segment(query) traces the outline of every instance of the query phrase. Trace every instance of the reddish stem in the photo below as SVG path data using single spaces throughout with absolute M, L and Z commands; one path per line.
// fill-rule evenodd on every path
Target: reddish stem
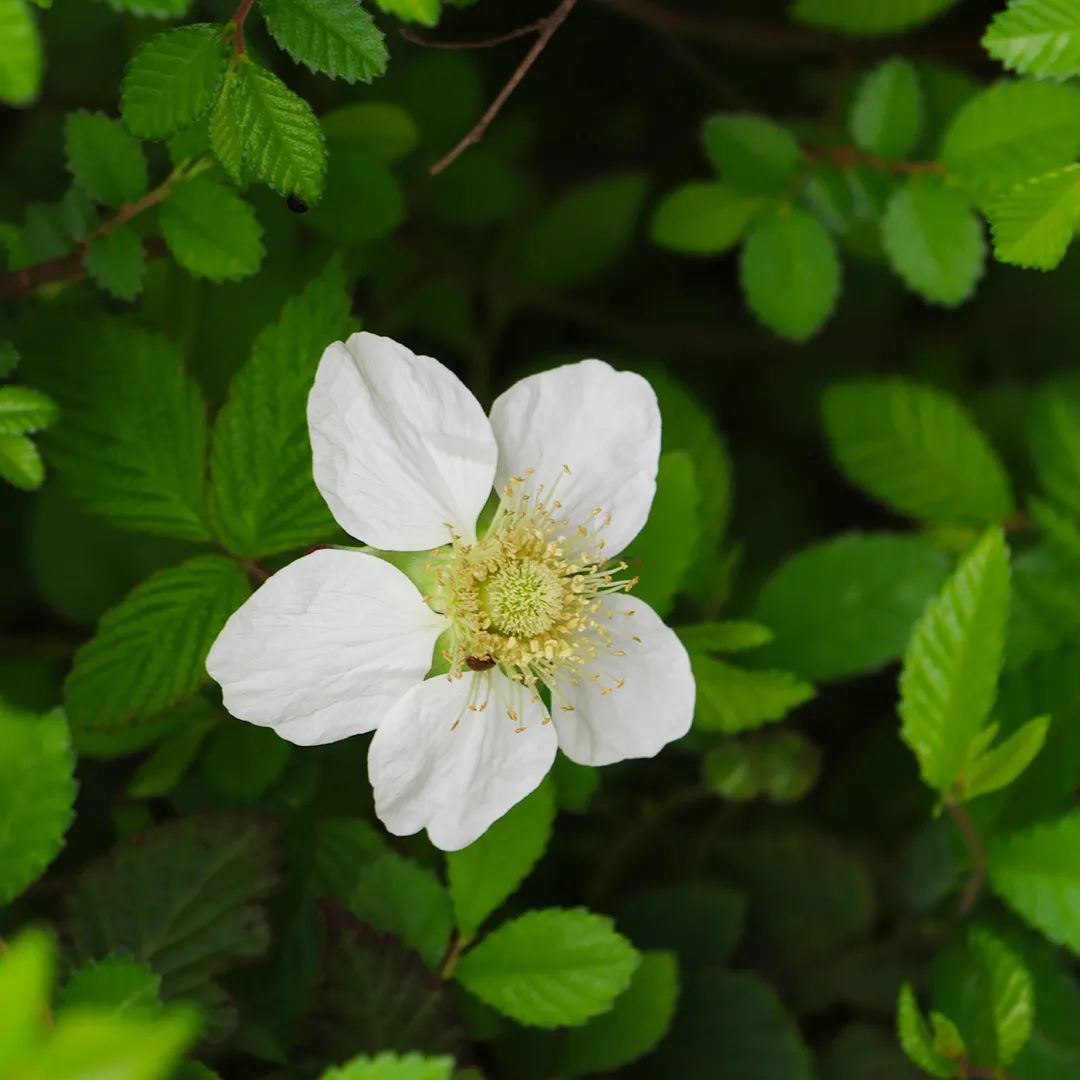
M 244 28 L 244 22 L 255 0 L 241 0 L 239 5 L 231 20 L 235 28 L 234 37 L 234 56 L 240 56 L 245 53 Z

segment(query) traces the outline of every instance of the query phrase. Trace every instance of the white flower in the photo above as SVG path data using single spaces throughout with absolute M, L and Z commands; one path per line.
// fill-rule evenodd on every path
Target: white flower
M 232 714 L 307 746 L 375 730 L 368 761 L 377 814 L 395 835 L 427 829 L 432 842 L 448 851 L 466 846 L 543 780 L 559 747 L 574 761 L 592 766 L 652 755 L 689 730 L 695 689 L 686 651 L 653 610 L 630 596 L 625 564 L 611 562 L 644 525 L 655 493 L 661 416 L 647 381 L 591 359 L 523 379 L 496 400 L 489 419 L 459 378 L 432 358 L 417 355 L 389 339 L 361 332 L 325 351 L 307 404 L 316 483 L 340 525 L 359 541 L 388 552 L 417 552 L 413 577 L 424 582 L 427 596 L 391 561 L 356 549 L 317 549 L 275 574 L 227 621 L 206 662 Z

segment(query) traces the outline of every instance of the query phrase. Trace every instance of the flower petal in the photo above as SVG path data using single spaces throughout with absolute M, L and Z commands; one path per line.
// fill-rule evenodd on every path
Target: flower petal
M 606 596 L 603 609 L 611 614 L 612 646 L 582 671 L 579 686 L 562 679 L 558 685 L 559 699 L 552 706 L 561 750 L 576 763 L 598 766 L 626 759 L 654 757 L 665 744 L 685 736 L 691 725 L 696 691 L 688 654 L 676 635 L 647 604 L 623 593 Z
M 493 433 L 479 403 L 457 377 L 435 359 L 417 355 L 391 339 L 363 332 L 329 346 L 323 354 L 307 404 L 315 482 L 339 524 L 351 535 L 375 547 L 403 552 L 438 547 L 450 540 L 448 523 L 469 543 L 475 538 L 475 522 L 490 494 L 497 455 Z
M 431 666 L 435 642 L 447 621 L 429 609 L 410 580 L 390 563 L 357 551 L 326 549 L 307 555 L 274 574 L 229 619 L 210 650 L 206 669 L 222 688 L 225 707 L 232 715 L 260 726 L 274 727 L 283 738 L 303 746 L 330 742 L 374 729 L 402 696 L 422 680 Z
M 646 380 L 632 372 L 619 372 L 599 360 L 586 360 L 522 379 L 496 399 L 490 416 L 500 451 L 495 485 L 500 492 L 510 477 L 535 469 L 532 481 L 549 489 L 558 480 L 557 497 L 571 526 L 590 525 L 595 507 L 612 515 L 611 522 L 603 532 L 605 555 L 614 556 L 631 541 L 646 521 L 655 492 L 660 442 L 661 421 L 656 395 Z
M 543 705 L 497 671 L 464 674 L 460 679 L 433 677 L 409 692 L 379 727 L 369 750 L 369 773 L 374 789 L 376 812 L 391 833 L 404 836 L 426 828 L 433 844 L 445 850 L 458 850 L 473 842 L 494 822 L 538 785 L 552 766 L 557 746 L 556 736 Z M 488 703 L 482 712 L 469 708 Z

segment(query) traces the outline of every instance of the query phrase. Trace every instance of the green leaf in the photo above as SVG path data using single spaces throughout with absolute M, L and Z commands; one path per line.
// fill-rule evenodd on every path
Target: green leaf
M 141 291 L 146 267 L 146 258 L 141 238 L 135 225 L 127 223 L 112 229 L 108 232 L 91 237 L 83 260 L 83 264 L 91 278 L 104 290 L 119 299 L 129 301 L 135 300 Z
M 43 68 L 43 50 L 39 31 L 32 10 L 24 0 L 0 0 L 0 87 L 0 102 L 15 106 L 27 105 L 37 97 L 41 84 Z
M 0 378 L 5 378 L 9 376 L 17 369 L 19 361 L 19 352 L 11 341 L 4 339 L 0 339 Z
M 950 1061 L 937 1047 L 932 1033 L 918 1006 L 914 993 L 909 983 L 905 982 L 900 991 L 897 1009 L 897 1023 L 899 1040 L 905 1052 L 914 1063 L 926 1072 L 936 1077 L 949 1078 L 961 1075 L 955 1062 Z
M 706 120 L 702 129 L 702 138 L 706 156 L 723 181 L 738 191 L 753 195 L 779 195 L 785 192 L 805 158 L 794 136 L 784 128 L 766 119 L 748 114 L 715 114 Z
M 357 917 L 377 930 L 394 934 L 419 953 L 429 967 L 436 968 L 448 948 L 452 929 L 451 902 L 446 890 L 432 872 L 394 853 L 386 853 L 361 869 L 347 905 Z
M 1031 458 L 1041 486 L 1051 501 L 1076 517 L 1080 517 L 1080 378 L 1068 376 L 1052 380 L 1037 394 L 1029 420 L 1029 442 Z
M 429 27 L 437 25 L 441 12 L 440 0 L 375 0 L 378 6 L 384 11 L 405 21 L 416 22 Z
M 551 782 L 544 782 L 489 828 L 480 838 L 464 849 L 446 853 L 447 875 L 458 929 L 466 937 L 472 937 L 487 918 L 509 898 L 541 858 L 549 842 L 555 817 L 554 795 Z
M 78 956 L 87 959 L 122 953 L 147 965 L 161 977 L 162 998 L 196 997 L 211 1007 L 208 1034 L 229 1024 L 232 1007 L 211 981 L 240 961 L 260 955 L 269 944 L 269 924 L 262 902 L 276 881 L 272 832 L 266 819 L 218 814 L 170 822 L 120 843 L 113 854 L 88 866 L 68 899 L 72 936 Z
M 921 98 L 917 73 L 913 65 L 906 60 L 895 58 L 883 62 L 865 76 L 859 86 L 850 114 L 850 128 L 855 142 L 861 149 L 886 158 L 901 158 L 908 154 L 916 143 L 921 125 Z
M 992 839 L 989 846 L 989 878 L 992 889 L 1034 927 L 1055 943 L 1080 954 L 1080 811 L 1074 811 L 1061 818 L 1042 823 L 1028 829 Z
M 313 72 L 318 72 L 353 83 L 359 80 L 368 82 L 386 71 L 387 55 L 383 36 L 368 13 L 354 0 L 260 0 L 260 7 L 271 35 L 295 62 L 303 64 Z
M 179 264 L 195 276 L 214 282 L 234 280 L 251 275 L 258 270 L 263 256 L 262 229 L 251 206 L 238 194 L 226 186 L 206 177 L 199 177 L 176 186 L 160 209 L 160 223 L 163 236 L 171 252 Z
M 956 1022 L 968 1050 L 968 1059 L 972 1065 L 988 1069 L 1012 1064 L 1031 1036 L 1035 1011 L 1033 979 L 1020 957 L 1003 941 L 983 927 L 977 927 L 948 947 L 934 962 L 934 1002 Z
M 75 179 L 93 200 L 115 207 L 135 201 L 146 192 L 148 181 L 147 164 L 138 142 L 116 121 L 101 113 L 79 111 L 68 115 L 65 122 L 64 137 L 68 168 Z
M 83 362 L 72 366 L 68 353 L 39 347 L 25 362 L 26 378 L 37 383 L 60 404 L 60 419 L 49 432 L 47 450 L 69 493 L 79 504 L 122 528 L 195 540 L 209 539 L 204 507 L 206 428 L 204 406 L 197 386 L 184 371 L 179 350 L 165 339 L 115 318 L 86 327 L 81 343 Z
M 824 29 L 838 31 L 853 35 L 868 35 L 889 34 L 910 29 L 930 21 L 956 4 L 959 0 L 794 0 L 791 10 L 792 17 L 799 21 Z
M 649 182 L 642 173 L 624 173 L 582 185 L 564 195 L 544 212 L 527 231 L 520 250 L 520 272 L 525 282 L 544 287 L 577 285 L 593 279 L 611 267 L 630 245 Z
M 743 235 L 762 204 L 760 199 L 740 194 L 720 181 L 696 181 L 683 184 L 666 194 L 654 211 L 650 226 L 652 239 L 658 246 L 684 254 L 708 256 L 722 254 L 732 249 Z
M 971 297 L 984 270 L 986 241 L 979 220 L 963 195 L 934 176 L 921 176 L 912 178 L 889 199 L 882 225 L 883 244 L 891 266 L 910 289 L 931 303 L 947 307 L 957 306 Z
M 120 112 L 125 125 L 138 138 L 164 138 L 192 124 L 206 112 L 222 82 L 228 57 L 228 47 L 224 37 L 224 28 L 217 24 L 200 23 L 168 30 L 147 41 L 136 50 L 126 69 L 121 87 Z
M 1026 80 L 1009 80 L 995 83 L 971 97 L 954 116 L 943 137 L 940 158 L 945 168 L 967 185 L 981 191 L 997 191 L 1043 173 L 1071 164 L 1080 152 L 1080 93 L 1071 87 Z
M 234 110 L 235 124 L 240 133 L 244 161 L 256 175 L 281 196 L 296 195 L 309 204 L 317 203 L 322 193 L 326 169 L 326 152 L 322 132 L 310 105 L 294 93 L 272 73 L 256 65 L 245 54 L 236 65 L 236 84 L 228 89 L 230 108 Z M 215 141 L 212 119 L 211 139 L 215 152 L 226 164 L 218 145 L 224 140 Z
M 210 514 L 223 544 L 233 553 L 255 557 L 312 544 L 333 534 L 336 526 L 311 477 L 311 450 L 306 428 L 305 404 L 322 351 L 333 341 L 346 336 L 349 306 L 340 261 L 332 260 L 299 296 L 287 303 L 278 321 L 264 329 L 256 340 L 250 361 L 239 371 L 216 421 L 211 458 Z
M 141 762 L 127 785 L 127 796 L 132 799 L 145 799 L 163 797 L 175 789 L 197 757 L 206 739 L 219 717 L 202 698 L 196 698 L 187 704 L 194 713 L 185 723 L 160 741 L 152 754 Z M 250 765 L 245 760 L 245 773 Z
M 450 1080 L 454 1067 L 453 1059 L 448 1057 L 433 1058 L 415 1054 L 398 1055 L 393 1053 L 382 1053 L 375 1057 L 361 1056 L 340 1067 L 332 1068 L 323 1073 L 320 1080 Z
M 999 529 L 989 531 L 964 559 L 916 624 L 905 655 L 900 680 L 901 736 L 917 757 L 922 777 L 928 785 L 944 795 L 949 792 L 965 768 L 972 743 L 983 729 L 995 699 L 997 682 L 1001 669 L 1009 593 L 1009 553 Z
M 1027 268 L 1047 270 L 1055 268 L 1063 259 L 1080 221 L 1080 165 L 1071 165 L 1065 168 L 1017 185 L 994 199 L 987 208 L 996 259 L 1002 262 Z
M 1014 505 L 1008 476 L 990 445 L 961 402 L 939 389 L 896 378 L 885 380 L 858 379 L 830 386 L 823 399 L 823 417 L 833 456 L 848 479 L 892 509 L 928 522 L 969 522 L 986 525 L 1000 523 L 1012 513 Z
M 325 191 L 322 199 L 305 218 L 305 222 L 337 246 L 363 244 L 389 235 L 405 220 L 407 212 L 404 193 L 391 168 L 371 150 L 361 145 L 334 139 L 329 143 L 329 161 Z
M 393 164 L 415 150 L 420 140 L 419 130 L 411 115 L 402 106 L 389 103 L 364 101 L 342 106 L 320 116 L 320 123 L 326 138 L 362 147 L 384 163 Z
M 234 803 L 252 803 L 261 798 L 279 779 L 291 760 L 293 746 L 271 729 L 241 722 L 224 724 L 216 729 L 210 739 L 201 763 L 204 778 L 214 791 Z M 244 761 L 243 770 L 236 769 L 236 761 Z
M 57 407 L 54 401 L 44 393 L 25 386 L 0 386 L 0 435 L 18 435 L 36 432 L 49 426 L 55 421 L 57 414 Z
M 531 911 L 499 927 L 463 956 L 455 971 L 455 977 L 469 991 L 499 1011 L 528 1026 L 551 1027 L 578 1025 L 609 1009 L 617 997 L 628 987 L 640 957 L 627 941 L 613 929 L 610 919 L 579 909 L 544 909 Z
M 844 1027 L 830 1043 L 822 1057 L 821 1080 L 921 1080 L 924 1074 L 916 1071 L 899 1048 L 896 1037 L 881 1027 L 861 1022 L 853 1022 Z
M 0 954 L 0 998 L 5 1004 L 4 1022 L 0 1029 L 0 1070 L 8 1073 L 46 1034 L 50 994 L 56 951 L 52 937 L 39 929 L 24 929 Z
M 1043 78 L 1066 79 L 1080 72 L 1080 2 L 1076 0 L 1010 0 L 1006 8 L 995 15 L 982 39 L 982 44 L 989 54 L 1011 70 Z
M 74 763 L 67 723 L 59 710 L 43 716 L 23 715 L 0 704 L 0 907 L 4 906 L 40 877 L 62 848 L 64 836 L 72 819 L 76 787 L 73 775 Z
M 595 1018 L 583 1027 L 572 1029 L 568 1034 L 564 1054 L 565 1067 L 573 1076 L 614 1070 L 639 1058 L 659 1043 L 670 1027 L 678 997 L 678 965 L 673 954 L 665 952 L 644 952 L 627 990 L 617 998 L 611 1010 Z
M 811 545 L 784 562 L 764 584 L 753 610 L 754 619 L 774 630 L 775 640 L 753 655 L 753 662 L 786 667 L 813 681 L 828 681 L 873 671 L 901 655 L 913 625 L 929 599 L 944 581 L 948 567 L 948 557 L 920 538 L 888 534 L 854 535 L 838 537 Z
M 699 487 L 693 458 L 687 451 L 662 452 L 659 462 L 656 493 L 647 522 L 622 555 L 641 580 L 634 593 L 663 617 L 670 611 L 688 576 L 689 570 L 698 551 L 701 534 L 698 518 Z
M 1043 748 L 1050 722 L 1050 717 L 1044 716 L 1032 719 L 1009 737 L 970 763 L 959 779 L 960 795 L 965 800 L 996 791 L 1009 785 L 1027 768 Z
M 17 488 L 28 491 L 35 490 L 41 486 L 45 478 L 45 472 L 43 463 L 35 444 L 25 435 L 0 435 L 0 477 Z
M 178 18 L 185 16 L 193 0 L 105 0 L 109 7 L 118 12 L 128 12 L 138 17 L 148 17 L 160 19 Z
M 703 623 L 676 627 L 676 633 L 689 651 L 727 653 L 757 648 L 773 640 L 774 634 L 768 627 L 752 622 L 727 621 Z
M 244 130 L 241 123 L 241 106 L 243 91 L 239 73 L 243 68 L 228 68 L 220 91 L 210 111 L 208 123 L 208 134 L 210 147 L 215 157 L 228 177 L 237 185 L 243 185 L 246 178 L 246 166 L 244 158 Z
M 685 978 L 679 1008 L 669 1036 L 641 1065 L 643 1075 L 691 1080 L 707 1080 L 718 1075 L 740 1080 L 812 1080 L 815 1074 L 811 1054 L 800 1035 L 797 1024 L 786 1011 L 775 989 L 760 977 L 749 973 L 706 969 Z
M 840 266 L 834 242 L 826 230 L 814 216 L 800 208 L 786 204 L 762 215 L 751 229 L 742 252 L 740 264 L 740 281 L 748 304 L 759 321 L 782 337 L 798 343 L 809 339 L 822 327 L 834 310 L 840 291 Z
M 110 956 L 98 961 L 93 961 L 75 970 L 57 995 L 59 1009 L 86 1008 L 101 1009 L 113 1014 L 136 1012 L 152 1014 L 160 1010 L 159 993 L 161 979 L 145 964 L 125 956 Z
M 691 653 L 691 666 L 697 685 L 695 724 L 701 731 L 731 733 L 756 729 L 767 723 L 779 721 L 794 709 L 815 696 L 814 687 L 790 672 L 742 669 L 700 653 Z
M 176 567 L 152 575 L 102 618 L 95 637 L 76 652 L 73 666 L 65 684 L 65 699 L 74 728 L 116 729 L 136 724 L 189 697 L 209 679 L 205 669 L 206 654 L 228 617 L 247 597 L 250 590 L 244 572 L 233 562 L 217 555 L 195 557 Z

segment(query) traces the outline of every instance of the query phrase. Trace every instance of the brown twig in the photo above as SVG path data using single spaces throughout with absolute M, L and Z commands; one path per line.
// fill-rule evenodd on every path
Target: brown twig
M 882 171 L 893 172 L 909 175 L 934 174 L 941 175 L 945 173 L 945 169 L 940 163 L 931 161 L 909 161 L 901 159 L 892 159 L 861 151 L 849 146 L 829 147 L 812 147 L 804 146 L 803 151 L 811 161 L 828 161 L 842 168 L 852 168 L 863 166 Z
M 240 0 L 238 7 L 231 19 L 234 29 L 234 56 L 242 56 L 246 50 L 244 36 L 244 22 L 255 0 Z
M 447 951 L 440 965 L 439 978 L 445 982 L 451 977 L 459 961 L 464 950 L 469 943 L 470 938 L 456 931 Z
M 555 10 L 536 25 L 537 39 L 490 106 L 473 127 L 446 155 L 429 168 L 430 175 L 437 175 L 448 167 L 469 147 L 480 141 L 488 127 L 538 58 L 575 5 L 578 0 L 561 0 Z
M 960 804 L 950 798 L 945 800 L 945 806 L 961 834 L 968 849 L 971 865 L 970 874 L 958 901 L 956 909 L 956 919 L 963 919 L 973 911 L 983 891 L 988 869 L 986 850 L 981 837 L 973 821 Z
M 399 33 L 403 38 L 413 44 L 424 47 L 451 50 L 469 50 L 489 48 L 541 31 L 549 17 L 545 16 L 501 35 L 486 39 L 463 42 L 449 42 L 437 41 L 421 37 L 405 27 L 399 27 Z

